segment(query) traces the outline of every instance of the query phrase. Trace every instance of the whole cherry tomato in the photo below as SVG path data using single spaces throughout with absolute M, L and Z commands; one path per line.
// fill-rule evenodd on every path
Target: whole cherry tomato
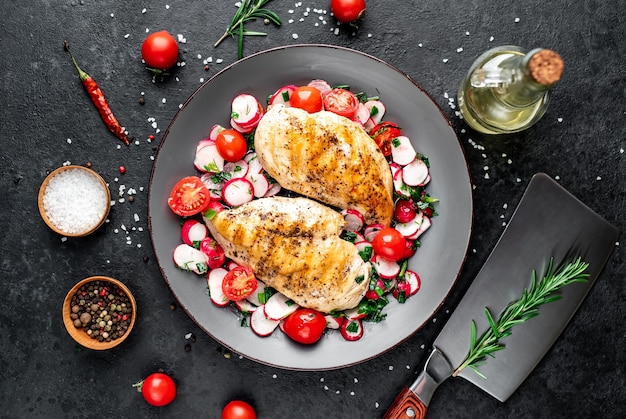
M 336 19 L 340 22 L 344 23 L 348 23 L 353 22 L 361 18 L 366 9 L 365 0 L 331 0 L 331 10 Z
M 251 405 L 243 401 L 235 400 L 230 402 L 223 408 L 222 413 L 222 419 L 256 419 L 257 417 L 255 410 L 253 409 Z
M 381 257 L 394 261 L 399 260 L 403 258 L 406 250 L 406 240 L 400 232 L 394 228 L 390 227 L 387 227 L 380 230 L 373 240 L 372 245 L 374 252 Z
M 222 289 L 226 297 L 230 300 L 235 301 L 239 301 L 252 294 L 256 289 L 258 284 L 255 276 L 253 272 L 249 267 L 243 266 L 237 266 L 229 271 L 225 276 L 222 283 Z
M 247 151 L 247 144 L 246 140 L 241 133 L 234 129 L 225 129 L 220 131 L 215 142 L 218 152 L 227 162 L 235 162 L 241 160 L 245 155 Z
M 143 58 L 147 66 L 153 69 L 162 70 L 166 70 L 175 65 L 178 59 L 179 49 L 176 39 L 166 31 L 160 31 L 151 34 L 145 39 L 142 45 L 141 52 Z
M 200 178 L 193 176 L 188 176 L 177 182 L 173 188 L 168 198 L 168 204 L 174 213 L 181 216 L 192 216 L 205 210 L 210 205 L 210 193 Z
M 297 342 L 304 344 L 312 344 L 318 341 L 321 337 L 326 327 L 326 320 L 324 315 L 316 310 L 305 308 L 300 308 L 286 318 L 282 326 L 283 330 L 287 335 L 289 337 Z
M 176 386 L 172 378 L 163 373 L 153 373 L 146 378 L 140 385 L 142 394 L 145 400 L 151 405 L 161 407 L 170 403 L 176 398 Z
M 323 107 L 322 93 L 316 88 L 311 86 L 302 86 L 295 89 L 291 94 L 289 102 L 292 107 L 303 109 L 310 113 L 315 113 L 321 111 Z
M 323 94 L 323 99 L 324 109 L 326 110 L 351 119 L 356 114 L 359 105 L 359 101 L 355 94 L 345 89 L 339 88 L 335 88 Z
M 417 247 L 417 241 L 415 240 L 406 239 L 405 242 L 406 243 L 404 257 L 403 255 L 402 259 L 406 259 L 410 258 L 416 253 Z

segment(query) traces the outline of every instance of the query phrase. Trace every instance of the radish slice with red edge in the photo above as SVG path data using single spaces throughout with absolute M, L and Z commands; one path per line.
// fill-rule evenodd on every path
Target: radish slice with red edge
M 293 85 L 288 85 L 280 88 L 273 94 L 270 97 L 269 101 L 269 105 L 282 104 L 286 106 L 290 106 L 290 99 L 292 94 L 296 90 L 297 86 Z
M 373 224 L 365 227 L 364 233 L 364 237 L 366 241 L 372 242 L 374 238 L 378 233 L 378 232 L 384 228 L 384 225 L 380 224 Z
M 410 290 L 409 295 L 414 295 L 420 289 L 421 285 L 421 280 L 418 274 L 415 272 L 411 270 L 406 270 L 404 275 L 404 279 L 410 286 Z
M 254 129 L 260 120 L 264 112 L 262 105 L 253 95 L 243 93 L 238 95 L 232 100 L 231 107 L 232 122 L 245 130 L 250 130 Z
M 398 168 L 393 175 L 393 179 L 394 191 L 399 195 L 403 197 L 410 197 L 410 193 L 408 185 L 404 182 L 403 177 L 403 168 Z
M 381 278 L 387 279 L 391 279 L 396 277 L 400 272 L 401 267 L 397 262 L 389 260 L 378 255 L 374 255 L 372 258 L 372 262 L 374 267 L 378 273 Z
M 257 287 L 255 291 L 244 299 L 255 305 L 260 306 L 266 304 L 266 295 L 265 291 L 266 285 L 261 281 L 257 279 Z
M 262 197 L 270 197 L 274 196 L 280 192 L 282 188 L 279 183 L 274 183 L 273 185 L 272 183 L 266 194 Z
M 257 306 L 244 299 L 242 300 L 234 301 L 234 303 L 237 308 L 237 309 L 243 313 L 252 313 L 257 310 Z
M 345 318 L 348 320 L 358 320 L 363 319 L 366 317 L 366 313 L 362 312 L 359 312 L 359 307 L 354 307 L 356 308 L 349 309 L 344 311 Z
M 253 193 L 256 198 L 261 198 L 265 196 L 270 187 L 269 181 L 265 175 L 261 173 L 251 173 L 246 176 L 246 179 L 249 180 L 253 187 Z
M 336 330 L 340 328 L 344 321 L 344 317 L 335 317 L 329 314 L 327 314 L 326 316 L 325 314 L 326 324 L 326 328 Z
M 208 270 L 206 255 L 199 250 L 187 244 L 180 244 L 173 250 L 173 260 L 177 267 L 183 270 L 190 271 L 200 274 L 205 274 Z
M 416 158 L 417 154 L 409 138 L 405 136 L 399 136 L 392 140 L 392 160 L 401 166 L 405 166 L 412 162 Z
M 254 189 L 252 183 L 248 180 L 244 178 L 239 178 L 235 179 L 232 179 L 226 182 L 222 190 L 222 196 L 226 204 L 233 207 L 236 207 L 253 200 L 254 196 Z
M 289 298 L 284 295 L 280 293 L 275 293 L 268 299 L 264 306 L 264 312 L 266 317 L 271 320 L 280 320 L 285 318 L 291 314 L 296 311 L 299 306 Z
M 245 160 L 248 164 L 248 172 L 251 173 L 260 173 L 264 170 L 259 160 L 256 152 L 249 152 L 251 153 L 247 153 L 244 157 L 244 162 Z
M 346 221 L 346 225 L 344 229 L 349 231 L 356 232 L 360 231 L 363 227 L 365 222 L 363 215 L 358 211 L 354 209 L 345 209 L 341 211 L 345 221 Z
M 232 117 L 230 120 L 230 126 L 237 131 L 243 134 L 250 134 L 254 129 L 254 127 L 245 128 L 236 123 Z
M 355 246 L 356 246 L 358 251 L 361 252 L 366 252 L 373 247 L 371 243 L 365 240 L 357 242 L 356 241 Z
M 346 340 L 351 341 L 355 341 L 360 339 L 363 335 L 363 327 L 362 320 L 345 320 L 339 329 L 341 334 Z
M 248 174 L 249 168 L 248 163 L 244 160 L 240 160 L 238 161 L 225 163 L 223 170 L 223 172 L 229 173 L 232 179 L 240 178 L 244 178 Z
M 317 88 L 322 94 L 323 94 L 331 90 L 332 90 L 332 86 L 326 81 L 321 79 L 314 79 L 308 83 L 308 86 Z
M 377 124 L 381 122 L 384 115 L 386 111 L 386 107 L 381 101 L 377 100 L 370 100 L 365 102 L 364 106 L 369 110 L 369 116 L 374 124 Z
M 402 178 L 405 184 L 412 186 L 417 186 L 424 185 L 429 175 L 429 171 L 428 167 L 424 161 L 416 158 L 402 169 Z
M 262 337 L 270 336 L 280 323 L 280 320 L 273 320 L 266 317 L 264 313 L 265 311 L 263 306 L 260 306 L 253 312 L 250 318 L 250 325 L 254 333 Z
M 225 129 L 225 127 L 224 127 L 219 124 L 214 124 L 210 131 L 208 138 L 214 141 L 216 140 L 219 133 Z
M 206 226 L 202 223 L 195 219 L 186 219 L 181 228 L 181 237 L 184 243 L 190 246 L 197 247 L 195 245 L 208 236 L 208 230 Z
M 394 228 L 401 233 L 405 238 L 409 238 L 416 234 L 422 226 L 423 220 L 423 215 L 421 211 L 418 211 L 415 217 L 410 221 L 406 223 L 397 223 Z
M 359 102 L 359 103 L 355 117 L 356 121 L 360 123 L 363 127 L 366 124 L 370 117 L 370 111 L 364 104 Z
M 230 301 L 225 295 L 222 288 L 222 284 L 225 277 L 228 271 L 223 268 L 218 268 L 210 271 L 207 277 L 207 282 L 211 301 L 218 307 L 224 307 L 228 305 Z
M 197 170 L 204 172 L 214 173 L 221 172 L 224 167 L 224 158 L 219 153 L 214 141 L 208 140 L 201 140 L 202 145 L 197 148 L 193 163 Z
M 420 227 L 416 233 L 406 238 L 413 240 L 415 240 L 422 235 L 425 231 L 429 229 L 432 224 L 430 217 L 424 216 L 423 215 L 423 220 L 420 226 Z
M 376 123 L 371 119 L 373 118 L 369 118 L 367 122 L 364 124 L 363 128 L 368 132 L 370 132 L 376 125 Z

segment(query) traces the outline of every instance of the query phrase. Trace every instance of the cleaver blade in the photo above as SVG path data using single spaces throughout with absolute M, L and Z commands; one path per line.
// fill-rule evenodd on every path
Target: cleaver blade
M 560 290 L 562 299 L 539 306 L 539 315 L 513 327 L 511 335 L 501 340 L 506 348 L 495 353 L 477 368 L 486 378 L 482 378 L 469 368 L 464 368 L 459 375 L 503 402 L 510 396 L 532 371 L 559 336 L 574 314 L 602 270 L 618 239 L 619 230 L 590 209 L 544 173 L 538 173 L 532 178 L 504 232 L 466 293 L 433 343 L 433 347 L 422 371 L 412 385 L 403 389 L 385 415 L 384 419 L 421 418 L 426 416 L 428 405 L 436 388 L 454 373 L 464 360 L 469 348 L 471 319 L 476 323 L 478 337 L 490 327 L 483 311 L 488 308 L 496 320 L 507 306 L 520 298 L 524 290 L 530 286 L 533 270 L 539 280 L 543 278 L 553 257 L 555 268 L 580 256 L 587 264 L 588 282 L 569 284 Z

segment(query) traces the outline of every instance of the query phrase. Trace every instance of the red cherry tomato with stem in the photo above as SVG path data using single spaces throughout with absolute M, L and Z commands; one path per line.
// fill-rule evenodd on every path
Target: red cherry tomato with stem
M 251 405 L 243 401 L 235 400 L 230 402 L 223 408 L 222 413 L 222 419 L 256 419 L 257 417 L 255 410 L 253 409 Z
M 342 23 L 350 23 L 355 21 L 361 18 L 366 9 L 365 0 L 331 0 L 331 10 L 333 14 L 338 21 Z
M 174 66 L 178 60 L 179 48 L 176 39 L 166 31 L 160 31 L 151 34 L 145 39 L 142 45 L 141 52 L 143 58 L 146 64 L 149 68 L 164 71 Z
M 346 89 L 336 88 L 326 92 L 323 96 L 324 109 L 342 116 L 352 119 L 358 110 L 359 101 L 355 94 Z
M 225 276 L 222 283 L 222 290 L 227 298 L 232 301 L 238 301 L 243 299 L 252 294 L 257 289 L 257 280 L 252 270 L 245 266 L 237 266 L 229 271 Z
M 316 310 L 305 308 L 300 308 L 286 318 L 282 326 L 285 333 L 294 341 L 304 344 L 312 344 L 318 341 L 321 337 L 326 327 L 326 320 L 324 315 Z
M 373 240 L 372 245 L 374 252 L 381 257 L 385 258 L 392 261 L 397 261 L 403 258 L 406 251 L 406 240 L 400 232 L 394 228 L 390 227 L 387 227 L 380 230 Z
M 210 197 L 210 193 L 200 178 L 193 176 L 188 176 L 178 181 L 173 188 L 168 198 L 168 205 L 175 214 L 185 217 L 197 214 L 205 210 L 209 205 L 211 201 Z
M 317 88 L 310 86 L 302 86 L 295 89 L 291 95 L 289 102 L 292 107 L 303 109 L 310 113 L 315 113 L 321 111 L 323 108 L 323 101 L 321 92 Z
M 234 129 L 225 129 L 220 131 L 216 139 L 216 147 L 219 154 L 228 162 L 235 162 L 241 160 L 245 155 L 247 151 L 247 143 L 245 138 L 241 133 Z
M 151 405 L 159 407 L 170 404 L 176 398 L 176 385 L 171 377 L 163 373 L 153 373 L 140 383 L 138 385 L 145 400 Z

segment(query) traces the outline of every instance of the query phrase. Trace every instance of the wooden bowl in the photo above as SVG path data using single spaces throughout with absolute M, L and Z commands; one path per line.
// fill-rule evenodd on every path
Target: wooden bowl
M 130 290 L 120 281 L 116 279 L 104 276 L 93 276 L 82 280 L 72 287 L 66 296 L 63 304 L 62 313 L 63 320 L 66 330 L 75 341 L 82 346 L 94 350 L 106 350 L 115 347 L 124 341 L 130 334 L 135 323 L 137 312 L 137 304 Z M 116 286 L 127 296 L 132 308 L 132 313 L 130 313 L 130 322 L 126 331 L 123 335 L 115 339 L 100 341 L 96 338 L 92 338 L 82 327 L 76 327 L 72 318 L 72 298 L 81 287 L 95 281 L 105 282 Z
M 110 210 L 110 194 L 109 187 L 101 176 L 93 170 L 82 166 L 74 165 L 63 166 L 53 171 L 45 178 L 40 187 L 38 195 L 38 205 L 40 214 L 43 220 L 50 229 L 61 235 L 68 237 L 84 237 L 94 232 L 105 222 Z M 59 226 L 54 224 L 46 211 L 44 204 L 44 196 L 47 188 L 53 178 L 58 175 L 69 170 L 80 170 L 94 177 L 98 181 L 98 185 L 102 187 L 102 191 L 105 195 L 105 208 L 101 208 L 102 216 L 95 222 L 90 223 L 84 230 L 78 231 L 65 231 Z

